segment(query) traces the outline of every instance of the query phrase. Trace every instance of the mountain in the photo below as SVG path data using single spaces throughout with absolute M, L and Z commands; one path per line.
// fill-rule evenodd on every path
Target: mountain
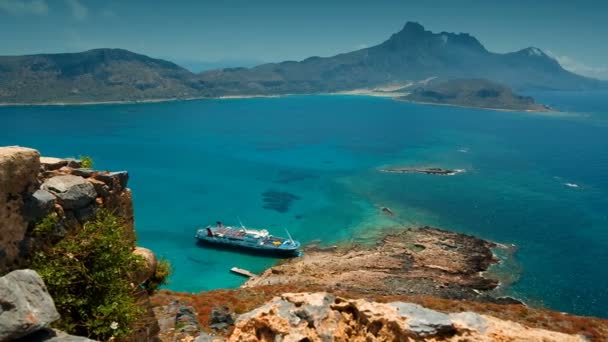
M 599 87 L 600 81 L 577 75 L 563 69 L 558 62 L 537 48 L 528 48 L 514 53 L 500 54 L 490 52 L 475 38 L 467 34 L 435 33 L 425 30 L 423 26 L 417 23 L 408 22 L 401 31 L 392 35 L 387 41 L 375 46 L 330 57 L 312 57 L 299 62 L 289 61 L 281 63 L 264 64 L 251 69 L 237 68 L 211 71 L 201 74 L 200 79 L 211 88 L 213 93 L 267 94 L 332 92 L 360 88 L 366 88 L 417 81 L 433 77 L 445 79 L 464 78 L 482 78 L 505 84 L 516 89 L 540 88 L 545 89 L 586 89 Z
M 456 79 L 436 84 L 432 83 L 428 86 L 417 88 L 409 94 L 398 99 L 407 101 L 436 104 L 483 108 L 507 110 L 528 111 L 546 111 L 549 109 L 541 104 L 536 104 L 533 98 L 514 94 L 510 88 L 484 79 Z
M 382 87 L 401 87 L 430 78 L 443 80 L 458 79 L 487 79 L 521 90 L 533 88 L 566 90 L 591 89 L 607 85 L 599 81 L 574 74 L 563 69 L 557 61 L 536 48 L 528 48 L 513 53 L 501 54 L 489 52 L 475 37 L 462 33 L 432 33 L 419 24 L 408 22 L 400 32 L 394 34 L 386 41 L 376 46 L 330 57 L 311 57 L 299 62 L 293 61 L 265 64 L 250 68 L 228 68 L 195 74 L 173 63 L 118 49 L 98 49 L 78 53 L 46 54 L 22 56 L 0 56 L 0 103 L 18 103 L 130 101 L 236 95 L 264 95 L 322 93 Z
M 45 54 L 21 56 L 0 56 L 0 102 L 20 103 L 115 101 L 131 101 L 167 98 L 181 98 L 200 95 L 201 91 L 193 80 L 194 74 L 170 62 L 145 56 L 121 49 L 96 49 L 79 53 Z

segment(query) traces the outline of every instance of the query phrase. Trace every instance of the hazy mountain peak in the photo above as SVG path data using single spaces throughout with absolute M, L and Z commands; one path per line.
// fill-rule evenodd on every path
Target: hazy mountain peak
M 530 47 L 526 48 L 519 51 L 521 52 L 528 55 L 528 56 L 545 57 L 549 57 L 548 55 L 543 52 L 540 48 L 534 47 Z
M 426 29 L 420 24 L 416 22 L 407 22 L 402 30 L 392 35 L 383 45 L 393 50 L 401 50 L 408 49 L 414 46 L 418 46 L 422 48 L 448 46 L 456 46 L 477 51 L 486 51 L 482 44 L 474 37 L 466 33 L 459 33 L 459 34 L 447 32 L 434 33 Z

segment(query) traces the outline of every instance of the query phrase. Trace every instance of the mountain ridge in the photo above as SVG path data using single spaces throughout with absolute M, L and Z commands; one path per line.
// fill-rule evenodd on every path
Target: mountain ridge
M 302 60 L 263 64 L 249 68 L 227 68 L 207 71 L 196 74 L 169 61 L 153 58 L 122 49 L 96 49 L 77 53 L 43 54 L 19 56 L 0 56 L 0 103 L 38 103 L 129 102 L 231 96 L 306 94 L 328 93 L 360 89 L 407 84 L 434 77 L 442 80 L 461 79 L 486 79 L 503 84 L 517 90 L 534 89 L 579 90 L 603 87 L 607 83 L 565 71 L 558 62 L 538 48 L 530 47 L 513 52 L 501 54 L 488 51 L 480 41 L 468 33 L 430 32 L 419 23 L 407 22 L 402 29 L 383 42 L 374 46 L 328 57 L 310 57 Z

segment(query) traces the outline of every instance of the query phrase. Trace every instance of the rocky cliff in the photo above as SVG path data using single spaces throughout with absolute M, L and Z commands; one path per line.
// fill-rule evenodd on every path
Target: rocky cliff
M 38 151 L 32 149 L 14 146 L 0 148 L 0 219 L 0 274 L 22 267 L 27 261 L 32 252 L 40 249 L 45 245 L 61 239 L 70 231 L 77 230 L 94 215 L 95 209 L 103 207 L 111 211 L 125 222 L 125 235 L 134 243 L 135 237 L 131 192 L 127 187 L 128 175 L 126 171 L 117 172 L 97 171 L 82 168 L 78 160 L 41 157 Z M 39 225 L 46 217 L 48 225 Z
M 86 224 L 90 223 L 101 209 L 109 213 L 121 223 L 116 225 L 121 230 L 118 235 L 130 253 L 139 261 L 138 268 L 125 272 L 125 282 L 137 285 L 144 283 L 155 274 L 156 258 L 151 251 L 135 246 L 135 237 L 133 211 L 131 192 L 127 185 L 129 177 L 127 171 L 111 172 L 83 168 L 79 160 L 41 157 L 37 150 L 14 146 L 0 148 L 0 276 L 14 270 L 31 267 L 36 256 L 42 252 L 47 253 L 56 246 L 60 246 L 64 240 L 74 236 L 85 229 Z M 154 336 L 159 329 L 149 307 L 146 290 L 134 292 L 135 300 L 144 310 L 136 329 L 131 334 L 132 340 L 146 340 Z M 0 315 L 0 321 L 10 320 L 6 315 L 4 303 Z M 95 255 L 88 255 L 90 262 L 95 263 Z M 13 278 L 7 278 L 14 286 L 19 285 Z M 91 267 L 83 260 L 78 260 L 86 268 Z M 50 273 L 49 277 L 56 279 L 59 275 Z M 74 256 L 66 255 L 63 257 L 75 260 Z M 60 288 L 69 284 L 57 285 Z M 63 269 L 64 273 L 73 271 Z
M 573 341 L 585 341 L 584 337 L 537 329 L 529 328 L 519 324 L 472 312 L 464 312 L 447 314 L 425 308 L 415 304 L 401 302 L 381 303 L 360 299 L 346 299 L 322 292 L 318 293 L 288 293 L 274 299 L 262 306 L 239 317 L 234 332 L 227 340 L 232 341 L 412 341 Z

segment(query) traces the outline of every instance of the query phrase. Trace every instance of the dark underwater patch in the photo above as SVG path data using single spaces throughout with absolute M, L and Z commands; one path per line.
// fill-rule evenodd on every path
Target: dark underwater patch
M 281 213 L 287 213 L 293 201 L 301 199 L 298 196 L 290 193 L 270 189 L 262 193 L 263 209 L 274 210 Z

